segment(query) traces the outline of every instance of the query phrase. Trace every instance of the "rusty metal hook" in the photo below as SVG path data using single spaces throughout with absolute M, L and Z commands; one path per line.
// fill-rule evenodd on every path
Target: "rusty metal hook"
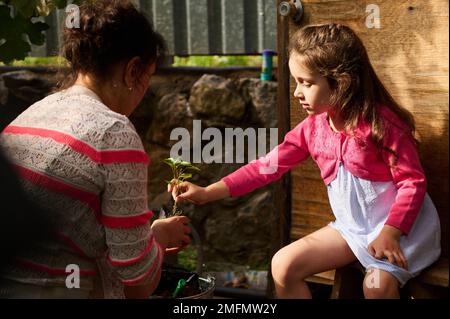
M 283 16 L 292 16 L 294 21 L 294 22 L 299 23 L 301 20 L 303 16 L 304 10 L 303 11 L 303 6 L 300 0 L 293 0 L 291 1 L 284 1 L 279 4 L 279 14 Z

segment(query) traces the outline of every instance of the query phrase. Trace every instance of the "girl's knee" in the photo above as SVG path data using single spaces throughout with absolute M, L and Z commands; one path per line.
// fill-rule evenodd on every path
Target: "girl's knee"
M 302 271 L 301 270 L 301 263 L 299 260 L 293 259 L 291 255 L 287 252 L 281 249 L 273 256 L 271 263 L 271 268 L 272 276 L 276 282 L 281 283 L 286 283 L 292 280 L 301 278 Z
M 273 278 L 277 281 L 284 281 L 283 278 L 287 276 L 287 270 L 289 262 L 288 262 L 286 254 L 283 253 L 283 250 L 279 250 L 272 258 L 271 263 L 271 270 Z
M 370 269 L 367 273 L 364 279 L 363 284 L 363 289 L 364 295 L 366 299 L 384 299 L 399 298 L 399 283 L 397 279 L 392 275 L 386 272 L 382 271 L 378 269 Z

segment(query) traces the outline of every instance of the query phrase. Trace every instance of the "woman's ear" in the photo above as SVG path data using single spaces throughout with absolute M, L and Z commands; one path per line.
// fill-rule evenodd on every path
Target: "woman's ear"
M 140 73 L 140 68 L 139 70 L 140 62 L 140 58 L 138 57 L 134 57 L 126 64 L 124 72 L 124 81 L 126 86 L 129 90 L 133 90 L 137 84 Z

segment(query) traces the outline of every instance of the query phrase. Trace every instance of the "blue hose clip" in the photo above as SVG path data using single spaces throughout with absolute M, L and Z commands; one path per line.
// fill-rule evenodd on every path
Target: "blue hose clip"
M 272 80 L 273 76 L 273 55 L 275 55 L 275 52 L 271 50 L 263 50 L 262 53 L 262 71 L 260 75 L 260 79 L 265 81 L 269 81 Z

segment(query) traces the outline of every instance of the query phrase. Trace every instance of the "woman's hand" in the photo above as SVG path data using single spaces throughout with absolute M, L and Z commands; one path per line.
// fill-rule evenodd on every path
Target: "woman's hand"
M 188 225 L 189 221 L 188 217 L 184 216 L 174 216 L 169 218 L 159 219 L 155 220 L 152 225 L 151 228 L 157 241 L 160 245 L 163 250 L 169 249 L 170 252 L 177 252 L 181 250 L 187 246 L 191 241 L 189 234 L 191 233 L 191 229 Z
M 374 241 L 369 244 L 368 249 L 369 252 L 374 258 L 379 259 L 387 258 L 389 262 L 405 269 L 408 269 L 407 261 L 401 249 L 400 243 L 399 243 L 402 232 L 396 228 L 388 225 L 385 225 L 378 236 Z

